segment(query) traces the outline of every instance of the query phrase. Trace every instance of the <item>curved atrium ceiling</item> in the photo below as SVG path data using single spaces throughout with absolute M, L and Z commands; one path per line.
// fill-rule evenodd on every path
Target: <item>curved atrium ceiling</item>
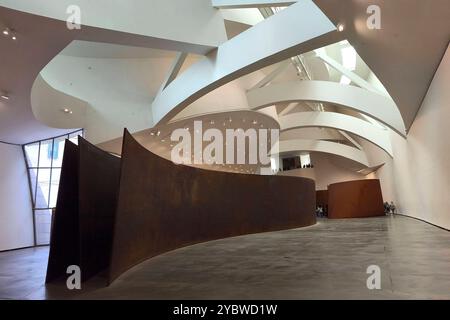
M 348 160 L 353 170 L 358 171 L 383 164 L 368 161 L 363 147 L 366 141 L 394 157 L 390 141 L 391 134 L 406 135 L 448 44 L 449 34 L 434 30 L 450 30 L 450 24 L 444 13 L 450 11 L 448 0 L 437 0 L 427 14 L 421 14 L 424 4 L 420 0 L 369 1 L 379 5 L 384 13 L 382 29 L 369 32 L 360 26 L 366 14 L 367 1 L 292 1 L 292 5 L 285 7 L 270 7 L 270 1 L 185 0 L 181 1 L 153 0 L 133 0 L 128 12 L 120 14 L 115 6 L 106 6 L 106 10 L 100 10 L 102 0 L 93 3 L 86 0 L 69 1 L 95 12 L 84 21 L 81 30 L 71 31 L 66 28 L 65 17 L 66 1 L 49 1 L 0 0 L 0 27 L 14 31 L 18 39 L 0 37 L 1 57 L 0 91 L 4 97 L 0 102 L 0 141 L 20 144 L 57 135 L 83 126 L 88 140 L 113 153 L 120 153 L 120 138 L 124 127 L 128 128 L 144 146 L 166 158 L 170 157 L 170 132 L 178 127 L 194 130 L 193 123 L 196 119 L 219 128 L 253 128 L 281 129 L 280 154 L 297 154 L 303 152 L 320 152 Z M 258 165 L 208 165 L 209 169 L 258 174 Z M 150 6 L 175 13 L 167 21 L 156 16 L 152 20 L 143 16 Z M 407 7 L 416 24 L 388 15 Z M 116 17 L 120 24 L 111 26 L 105 16 Z M 424 43 L 417 43 L 417 34 L 422 35 Z

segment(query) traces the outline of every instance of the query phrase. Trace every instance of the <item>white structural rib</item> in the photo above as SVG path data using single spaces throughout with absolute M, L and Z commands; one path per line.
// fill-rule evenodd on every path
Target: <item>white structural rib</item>
M 354 161 L 359 163 L 366 167 L 369 167 L 369 163 L 365 153 L 360 150 L 346 145 L 333 142 L 326 141 L 320 140 L 314 140 L 295 139 L 291 140 L 283 140 L 276 144 L 272 150 L 271 155 L 281 154 L 306 151 L 311 152 L 319 152 L 337 155 Z
M 287 6 L 292 4 L 298 1 L 298 0 L 242 0 L 211 0 L 214 7 L 219 8 L 227 9 L 246 8 L 272 7 Z
M 267 75 L 251 88 L 250 90 L 263 87 L 267 85 L 272 81 L 279 75 L 284 72 L 287 68 L 292 63 L 291 60 L 287 60 L 280 63 L 280 65 Z
M 312 81 L 300 81 L 281 83 L 271 85 L 261 88 L 252 90 L 247 93 L 248 104 L 251 109 L 259 109 L 269 105 L 299 101 L 305 101 L 324 102 L 336 104 L 360 112 L 377 120 L 389 127 L 404 137 L 406 136 L 404 123 L 401 115 L 395 103 L 390 99 L 382 95 L 353 86 L 345 85 L 328 81 Z
M 340 73 L 344 75 L 348 78 L 354 83 L 358 86 L 362 88 L 382 95 L 386 95 L 386 93 L 379 90 L 355 73 L 349 70 L 332 58 L 322 51 L 316 50 L 316 55 L 324 62 L 333 68 Z
M 280 130 L 283 131 L 300 128 L 315 127 L 332 128 L 354 134 L 373 143 L 382 149 L 392 157 L 393 157 L 392 147 L 388 132 L 365 121 L 354 117 L 338 113 L 330 112 L 299 112 L 280 117 L 279 116 Z
M 331 32 L 337 29 L 315 4 L 310 0 L 304 0 L 291 6 L 242 33 L 221 45 L 215 50 L 180 75 L 156 97 L 152 105 L 153 118 L 156 125 L 169 120 L 181 110 L 196 100 L 224 84 L 269 65 L 287 59 L 296 54 L 313 50 L 335 41 L 335 35 Z
M 122 1 L 100 0 L 32 0 L 0 0 L 0 6 L 2 6 L 36 15 L 47 17 L 65 22 L 76 15 L 76 8 L 80 8 L 82 29 L 76 33 L 89 34 L 91 26 L 102 30 L 95 30 L 96 36 L 107 35 L 105 42 L 143 47 L 194 53 L 203 55 L 214 49 L 227 40 L 226 32 L 221 13 L 210 5 L 207 0 L 132 0 Z M 120 35 L 109 36 L 108 31 L 120 32 Z

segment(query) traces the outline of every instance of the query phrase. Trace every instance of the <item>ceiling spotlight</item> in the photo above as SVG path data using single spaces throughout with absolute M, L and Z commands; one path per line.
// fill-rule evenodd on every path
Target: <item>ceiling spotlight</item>
M 8 29 L 4 29 L 2 33 L 4 34 L 2 35 L 8 36 L 10 34 L 10 30 L 7 28 Z
M 73 113 L 72 110 L 68 109 L 69 108 L 65 108 L 61 110 L 63 111 L 63 112 L 67 114 L 72 114 Z
M 214 125 L 215 121 L 214 123 L 214 120 L 211 120 L 210 123 L 212 125 Z
M 10 98 L 8 94 L 4 93 L 2 93 L 1 96 L 1 98 L 5 100 L 9 100 Z
M 253 120 L 253 122 L 251 122 L 255 125 L 258 124 L 257 120 Z
M 344 25 L 342 24 L 338 24 L 337 29 L 340 33 L 341 32 L 344 30 Z
M 16 35 L 12 35 L 11 39 L 15 41 L 16 39 L 17 41 L 17 36 Z
M 232 118 L 230 117 L 228 121 L 231 123 L 232 122 Z

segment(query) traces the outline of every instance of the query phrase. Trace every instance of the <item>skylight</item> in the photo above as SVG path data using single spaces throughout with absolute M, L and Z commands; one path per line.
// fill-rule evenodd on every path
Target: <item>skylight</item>
M 354 71 L 356 68 L 356 52 L 354 48 L 350 45 L 341 49 L 343 60 L 343 66 L 347 69 L 351 71 Z

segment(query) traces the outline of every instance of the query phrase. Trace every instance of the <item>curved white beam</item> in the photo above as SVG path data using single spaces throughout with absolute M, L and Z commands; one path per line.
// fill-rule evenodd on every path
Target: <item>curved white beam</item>
M 293 4 L 299 0 L 212 0 L 212 5 L 217 8 L 224 9 L 248 8 L 270 7 L 274 7 L 287 6 Z
M 333 142 L 326 141 L 320 140 L 311 140 L 295 139 L 293 140 L 284 140 L 275 145 L 271 152 L 271 155 L 302 151 L 327 153 L 336 155 L 352 160 L 361 164 L 365 166 L 365 167 L 369 167 L 369 163 L 365 153 L 360 150 L 346 145 Z M 278 146 L 278 150 L 276 149 Z
M 205 58 L 189 68 L 176 79 L 156 97 L 152 105 L 153 118 L 156 124 L 166 122 L 176 115 L 182 109 L 206 94 L 226 83 L 257 70 L 300 53 L 309 51 L 335 41 L 335 33 L 330 33 L 337 29 L 311 0 L 305 0 L 295 4 L 258 24 L 219 46 L 218 50 L 210 53 Z
M 220 12 L 211 6 L 210 0 L 134 0 L 122 1 L 100 0 L 36 0 L 32 1 L 24 0 L 0 0 L 0 6 L 58 20 L 65 22 L 74 13 L 73 6 L 77 6 L 81 11 L 81 33 L 88 27 L 92 27 L 124 33 L 124 35 L 131 38 L 139 35 L 143 38 L 135 43 L 136 45 L 170 50 L 206 54 L 227 40 L 225 27 Z
M 281 103 L 300 101 L 326 102 L 335 104 L 355 110 L 364 114 L 370 116 L 386 125 L 404 137 L 406 136 L 405 126 L 401 115 L 395 103 L 390 99 L 382 95 L 353 86 L 327 81 L 312 81 L 300 81 L 281 83 L 271 85 L 261 88 L 252 90 L 247 93 L 248 104 L 251 109 L 258 109 L 270 105 Z
M 299 113 L 290 114 L 285 116 L 279 117 L 280 129 L 283 131 L 299 128 L 314 127 L 321 127 L 332 128 L 354 134 L 373 143 L 382 149 L 392 157 L 393 157 L 392 147 L 388 132 L 365 121 L 354 117 L 338 113 L 330 112 L 297 112 Z

